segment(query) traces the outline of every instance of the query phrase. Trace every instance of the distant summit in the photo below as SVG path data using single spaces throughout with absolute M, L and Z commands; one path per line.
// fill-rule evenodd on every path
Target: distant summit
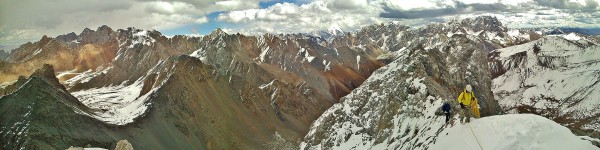
M 0 60 L 5 60 L 9 55 L 9 53 L 2 49 L 0 49 Z
M 341 36 L 344 35 L 345 32 L 341 29 L 337 23 L 332 23 L 331 26 L 324 30 L 316 31 L 309 33 L 314 36 L 320 37 L 328 41 L 330 41 L 337 36 Z

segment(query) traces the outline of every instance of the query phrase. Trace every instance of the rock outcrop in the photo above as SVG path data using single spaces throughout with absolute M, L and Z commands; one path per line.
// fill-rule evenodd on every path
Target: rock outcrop
M 117 144 L 115 148 L 115 150 L 134 150 L 134 149 L 131 143 L 130 143 L 126 140 L 120 140 Z

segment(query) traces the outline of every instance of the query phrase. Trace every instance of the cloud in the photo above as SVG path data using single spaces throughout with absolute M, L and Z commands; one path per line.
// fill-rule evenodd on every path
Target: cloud
M 580 9 L 587 10 L 595 10 L 600 9 L 598 0 L 584 0 L 586 1 L 581 0 L 577 1 L 567 0 L 535 0 L 539 5 L 553 8 L 562 9 L 569 9 L 582 10 Z
M 508 11 L 510 7 L 502 3 L 478 3 L 470 2 L 466 3 L 459 1 L 441 1 L 435 2 L 429 1 L 430 5 L 426 5 L 426 7 L 412 8 L 400 8 L 393 3 L 385 3 L 384 8 L 385 12 L 381 13 L 380 16 L 386 18 L 414 19 L 419 18 L 427 18 L 445 16 L 478 12 L 489 12 Z
M 362 8 L 368 4 L 367 1 L 368 0 L 334 0 L 329 7 L 331 8 L 344 9 L 357 9 Z
M 246 25 L 242 28 L 238 29 L 225 29 L 226 32 L 237 32 L 249 34 L 276 33 L 305 33 L 328 28 L 336 24 L 343 29 L 352 30 L 364 25 L 384 22 L 385 18 L 379 18 L 378 15 L 382 10 L 378 5 L 380 3 L 372 3 L 362 0 L 350 1 L 328 0 L 318 0 L 308 3 L 299 5 L 291 3 L 279 3 L 263 9 L 252 9 L 237 11 L 232 11 L 221 14 L 217 17 L 217 20 L 227 22 Z M 346 2 L 349 4 L 341 4 L 341 2 Z
M 259 8 L 259 2 L 269 1 L 273 1 L 271 0 L 138 0 L 136 1 L 143 2 L 159 2 L 163 3 L 182 4 L 190 5 L 196 8 L 197 9 L 202 11 L 207 14 L 211 12 L 220 11 L 226 11 L 241 10 Z

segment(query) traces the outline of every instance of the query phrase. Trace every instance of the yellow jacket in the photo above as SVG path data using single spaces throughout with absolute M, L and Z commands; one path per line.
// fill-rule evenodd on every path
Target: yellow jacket
M 466 92 L 466 90 L 462 91 L 458 98 L 458 102 L 463 104 L 469 106 L 471 105 L 471 101 L 475 100 L 474 96 L 474 92 Z

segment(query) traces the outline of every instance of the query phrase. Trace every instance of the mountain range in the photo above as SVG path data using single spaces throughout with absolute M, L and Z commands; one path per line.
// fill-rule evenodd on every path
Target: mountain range
M 413 28 L 395 23 L 366 26 L 355 32 L 343 32 L 338 27 L 328 31 L 309 34 L 268 34 L 253 36 L 230 34 L 218 29 L 202 37 L 175 36 L 167 37 L 155 30 L 144 30 L 132 28 L 114 30 L 105 25 L 93 30 L 86 28 L 80 34 L 70 33 L 54 37 L 43 36 L 39 41 L 24 44 L 11 52 L 5 61 L 0 61 L 0 90 L 1 126 L 0 135 L 5 149 L 63 149 L 74 146 L 114 147 L 119 140 L 126 139 L 137 149 L 249 149 L 316 148 L 348 148 L 361 144 L 366 148 L 378 146 L 403 149 L 428 148 L 437 140 L 444 126 L 441 118 L 432 114 L 445 101 L 453 101 L 466 84 L 473 85 L 483 116 L 492 116 L 507 113 L 532 113 L 540 115 L 569 128 L 579 135 L 598 138 L 598 102 L 594 100 L 596 74 L 598 43 L 599 38 L 575 33 L 550 36 L 530 30 L 508 28 L 495 18 L 484 16 Z M 542 109 L 539 101 L 556 107 Z M 545 81 L 549 73 L 562 75 Z M 551 88 L 567 85 L 571 88 Z

